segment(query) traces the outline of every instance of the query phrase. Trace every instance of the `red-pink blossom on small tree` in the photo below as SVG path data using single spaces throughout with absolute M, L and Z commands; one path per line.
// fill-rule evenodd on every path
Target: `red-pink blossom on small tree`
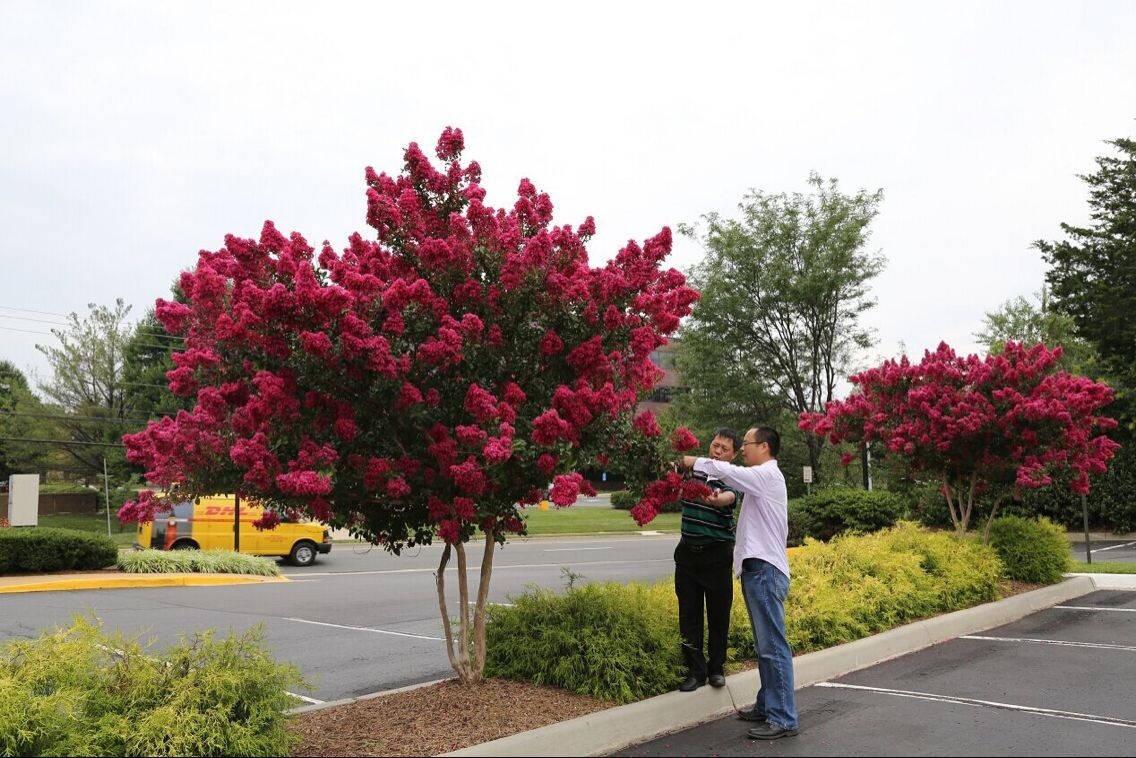
M 484 613 L 495 545 L 525 528 L 521 507 L 539 502 L 550 480 L 552 501 L 563 507 L 591 488 L 572 470 L 622 451 L 613 448 L 613 429 L 628 427 L 636 402 L 662 375 L 648 360 L 698 299 L 680 272 L 659 266 L 672 247 L 669 228 L 639 245 L 631 241 L 606 265 L 590 268 L 585 243 L 596 231 L 591 217 L 578 226 L 552 226 L 553 202 L 523 178 L 510 208 L 489 207 L 477 162 L 461 163 L 462 131 L 447 127 L 437 145 L 438 167 L 413 142 L 405 152 L 405 169 L 397 178 L 366 169 L 367 222 L 378 232 L 373 241 L 355 233 L 340 253 L 325 242 L 318 251 L 296 232 L 286 237 L 267 221 L 258 241 L 227 236 L 222 250 L 200 253 L 196 269 L 182 275 L 180 286 L 189 304 L 158 301 L 156 315 L 170 333 L 185 335 L 185 351 L 172 355 L 176 367 L 166 375 L 175 394 L 197 398 L 195 407 L 124 438 L 130 460 L 145 466 L 147 478 L 178 496 L 230 491 L 322 520 L 395 551 L 439 537 L 445 542 L 437 575 L 439 605 L 451 663 L 464 682 L 481 678 L 485 657 Z M 471 629 L 464 545 L 479 528 L 487 538 Z M 442 581 L 452 547 L 458 555 L 459 641 L 455 649 Z M 154 508 L 148 499 L 123 507 L 126 518 L 142 518 Z
M 844 400 L 829 403 L 824 414 L 801 414 L 799 426 L 837 442 L 877 442 L 913 470 L 930 474 L 940 481 L 953 523 L 960 535 L 967 531 L 977 498 L 984 498 L 992 505 L 983 540 L 987 540 L 999 503 L 1025 489 L 1050 485 L 1057 471 L 1071 471 L 1073 492 L 1088 493 L 1090 473 L 1103 473 L 1119 445 L 1100 432 L 1115 427 L 1116 421 L 1099 413 L 1114 397 L 1110 386 L 1055 369 L 1063 351 L 1039 344 L 1030 348 L 1009 341 L 1002 355 L 960 357 L 945 342 L 915 365 L 904 356 L 849 378 L 859 389 Z

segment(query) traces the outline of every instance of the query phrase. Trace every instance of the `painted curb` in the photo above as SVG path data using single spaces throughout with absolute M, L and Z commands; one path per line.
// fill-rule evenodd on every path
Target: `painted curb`
M 701 688 L 696 694 L 671 692 L 624 706 L 620 706 L 443 754 L 449 756 L 536 756 L 607 755 L 627 747 L 728 715 L 734 710 L 730 698 L 731 689 L 740 699 L 739 706 L 747 706 L 761 681 L 756 669 L 728 677 L 728 689 Z M 1058 584 L 997 601 L 909 624 L 873 636 L 794 658 L 795 685 L 799 689 L 955 638 L 1009 623 L 1037 611 L 1096 590 L 1093 578 L 1077 576 Z
M 59 580 L 41 580 L 20 584 L 0 586 L 0 594 L 57 591 L 187 586 L 209 586 L 263 583 L 291 582 L 286 576 L 269 577 L 265 576 L 221 574 L 153 574 L 134 577 L 117 577 Z
M 402 687 L 370 693 L 358 696 L 300 706 L 287 710 L 286 715 L 296 715 L 316 711 L 390 695 L 411 691 L 435 685 L 454 679 L 456 677 L 446 677 L 446 678 L 423 682 Z

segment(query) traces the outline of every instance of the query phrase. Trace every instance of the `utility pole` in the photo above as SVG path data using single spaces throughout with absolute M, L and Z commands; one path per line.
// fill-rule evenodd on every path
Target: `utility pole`
M 1091 564 L 1091 544 L 1089 532 L 1089 527 L 1087 505 L 1087 496 L 1082 493 L 1081 498 L 1083 516 L 1083 520 L 1085 539 L 1085 544 L 1086 562 Z
M 104 490 L 106 501 L 107 535 L 111 538 L 110 506 L 109 493 L 109 480 L 107 472 L 107 466 L 105 457 L 103 457 L 104 479 Z
M 240 513 L 240 500 L 239 495 L 234 495 L 234 551 L 239 552 Z

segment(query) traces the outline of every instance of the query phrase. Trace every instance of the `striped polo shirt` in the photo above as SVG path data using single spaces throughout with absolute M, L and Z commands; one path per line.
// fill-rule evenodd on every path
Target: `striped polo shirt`
M 735 489 L 727 486 L 718 478 L 710 478 L 699 472 L 693 472 L 692 478 L 702 482 L 714 490 L 734 492 L 735 498 L 733 505 L 726 507 L 717 507 L 682 499 L 681 532 L 683 542 L 694 545 L 703 545 L 715 542 L 733 542 L 735 538 L 734 510 L 740 506 L 742 501 L 742 494 Z

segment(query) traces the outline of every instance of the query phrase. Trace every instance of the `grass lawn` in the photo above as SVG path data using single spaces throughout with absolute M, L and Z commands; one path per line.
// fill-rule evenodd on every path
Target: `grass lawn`
M 1073 561 L 1070 571 L 1076 573 L 1105 573 L 1128 574 L 1136 574 L 1136 563 L 1112 562 L 1095 562 L 1091 564 L 1078 561 Z
M 586 507 L 571 507 L 563 509 L 551 507 L 546 512 L 534 507 L 525 508 L 525 516 L 528 528 L 528 534 L 532 536 L 562 534 L 623 533 L 631 533 L 648 530 L 678 533 L 680 526 L 680 513 L 662 513 L 644 527 L 638 526 L 627 511 L 610 508 Z
M 39 515 L 39 526 L 70 529 L 98 533 L 107 536 L 107 522 L 105 512 L 98 513 Z M 111 530 L 110 538 L 120 547 L 130 547 L 134 541 L 136 532 L 135 524 L 122 525 L 113 513 L 110 520 Z

